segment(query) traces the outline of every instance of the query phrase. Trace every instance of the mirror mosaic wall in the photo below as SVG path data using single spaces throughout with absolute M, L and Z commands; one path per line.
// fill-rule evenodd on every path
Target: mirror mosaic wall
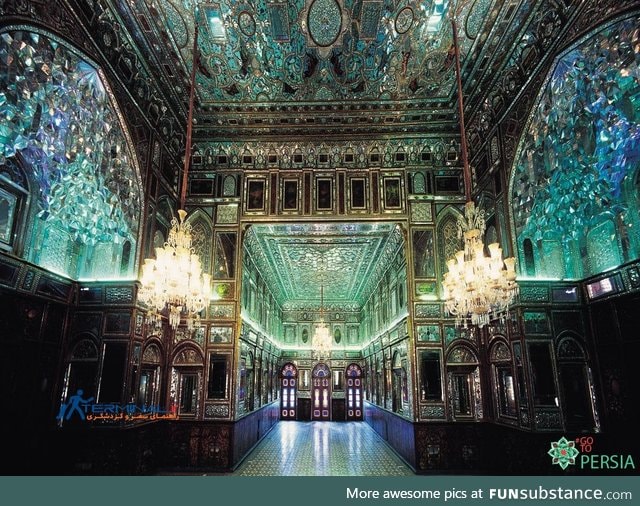
M 1 320 L 16 338 L 3 356 L 12 363 L 38 339 L 45 343 L 49 403 L 42 404 L 43 421 L 79 388 L 103 402 L 153 404 L 181 419 L 157 439 L 173 451 L 168 460 L 228 469 L 280 420 L 366 420 L 400 452 L 413 445 L 409 456 L 421 470 L 472 469 L 490 434 L 514 434 L 515 447 L 535 432 L 568 430 L 597 432 L 639 405 L 625 366 L 638 354 L 633 322 L 640 288 L 639 184 L 639 17 L 618 18 L 599 27 L 574 20 L 593 17 L 595 3 L 613 11 L 613 1 L 551 2 L 332 0 L 205 2 L 194 18 L 194 2 L 49 2 L 70 12 L 69 26 L 83 25 L 82 35 L 73 37 L 60 21 L 54 36 L 8 25 L 0 30 L 0 266 Z M 455 101 L 451 26 L 446 18 L 454 9 L 459 22 L 473 174 L 473 195 L 487 216 L 486 240 L 518 254 L 520 298 L 506 317 L 480 329 L 459 328 L 443 306 L 441 282 L 446 262 L 462 247 L 457 226 L 464 200 L 461 147 Z M 192 165 L 185 196 L 195 251 L 212 277 L 211 300 L 192 327 L 148 319 L 137 294 L 136 278 L 137 260 L 165 242 L 178 199 L 186 98 L 184 77 L 191 68 L 194 22 L 200 29 Z M 313 334 L 321 317 L 329 328 L 332 353 L 319 359 L 312 351 Z M 23 384 L 39 389 L 29 368 L 8 378 L 13 392 Z M 522 87 L 505 69 L 514 63 L 531 71 L 536 73 Z M 75 52 L 70 45 L 87 50 L 98 63 Z M 136 420 L 111 427 L 137 430 Z
M 596 274 L 640 257 L 640 216 L 637 211 L 640 200 L 639 170 L 640 164 L 640 85 L 638 79 L 640 64 L 638 17 L 633 17 L 612 25 L 588 37 L 559 58 L 540 95 L 521 143 L 513 170 L 511 193 L 513 216 L 521 274 L 528 276 L 577 279 Z
M 121 117 L 100 71 L 58 40 L 40 33 L 10 30 L 0 34 L 0 128 L 2 179 L 13 182 L 11 191 L 5 183 L 0 194 L 2 221 L 1 241 L 6 248 L 41 266 L 72 278 L 132 278 L 136 276 L 136 251 L 142 201 L 140 176 Z M 18 224 L 29 232 L 20 237 L 14 237 L 12 232 Z

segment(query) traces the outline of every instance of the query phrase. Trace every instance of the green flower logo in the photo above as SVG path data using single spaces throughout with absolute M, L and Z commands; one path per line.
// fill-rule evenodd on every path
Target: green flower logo
M 579 452 L 575 447 L 575 443 L 573 441 L 569 441 L 563 437 L 559 441 L 551 443 L 551 447 L 548 453 L 552 458 L 553 464 L 558 464 L 563 470 L 567 468 L 569 464 L 575 464 L 575 459 Z

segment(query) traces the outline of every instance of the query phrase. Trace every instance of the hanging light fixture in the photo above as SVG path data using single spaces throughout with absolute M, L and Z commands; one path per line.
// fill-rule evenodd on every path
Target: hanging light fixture
M 464 216 L 458 223 L 458 236 L 464 239 L 463 250 L 458 251 L 455 256 L 447 261 L 448 272 L 444 274 L 442 286 L 446 312 L 456 317 L 456 325 L 466 327 L 469 323 L 481 327 L 493 320 L 504 316 L 518 291 L 515 269 L 515 257 L 502 259 L 502 251 L 498 243 L 493 243 L 488 246 L 489 256 L 485 255 L 483 239 L 486 227 L 484 211 L 476 209 L 471 197 L 471 177 L 468 159 L 464 115 L 463 95 L 460 66 L 460 56 L 456 23 L 452 15 L 451 19 L 455 56 L 455 63 L 461 136 L 461 150 L 466 201 Z
M 191 73 L 190 90 L 186 136 L 186 144 L 180 203 L 180 208 L 177 212 L 178 218 L 173 217 L 168 239 L 162 247 L 155 249 L 156 257 L 145 259 L 142 269 L 141 284 L 139 299 L 151 308 L 150 319 L 157 320 L 161 312 L 167 310 L 170 327 L 176 329 L 184 317 L 189 329 L 193 328 L 194 323 L 198 318 L 198 314 L 205 308 L 210 296 L 211 282 L 210 275 L 202 272 L 201 262 L 192 245 L 192 234 L 191 225 L 185 221 L 188 212 L 184 211 L 191 154 L 191 143 L 195 89 L 196 67 L 198 55 L 198 23 L 196 17 L 195 22 L 193 52 L 193 67 Z
M 320 293 L 321 297 L 320 308 L 320 322 L 316 325 L 312 339 L 312 356 L 318 360 L 330 357 L 332 346 L 332 338 L 329 329 L 324 321 L 323 292 L 323 272 L 321 275 L 321 286 Z

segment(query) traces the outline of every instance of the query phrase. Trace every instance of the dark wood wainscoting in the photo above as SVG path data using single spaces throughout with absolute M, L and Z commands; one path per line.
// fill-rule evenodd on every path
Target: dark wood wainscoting
M 551 441 L 556 441 L 563 435 L 551 433 L 531 433 L 500 425 L 487 423 L 413 423 L 391 412 L 369 403 L 365 401 L 365 420 L 418 474 L 553 474 L 554 468 L 547 453 Z M 496 458 L 496 450 L 501 455 L 509 455 L 508 459 Z
M 21 468 L 21 472 L 32 472 L 79 475 L 144 475 L 168 472 L 230 472 L 249 452 L 278 422 L 279 404 L 275 402 L 251 413 L 236 422 L 222 421 L 161 421 L 125 428 L 71 427 L 60 430 L 52 430 L 42 436 L 43 441 L 36 455 L 31 455 L 31 462 L 38 462 L 31 471 Z
M 298 398 L 297 403 L 297 421 L 311 421 L 311 398 Z
M 345 403 L 345 399 L 332 399 L 332 421 L 345 421 L 346 419 Z
M 399 416 L 398 415 L 369 403 L 365 401 L 364 408 L 364 419 L 382 438 L 386 440 L 393 449 L 414 469 L 416 469 L 416 454 L 415 447 L 414 426 L 412 422 Z
M 233 425 L 233 441 L 231 466 L 236 467 L 249 452 L 273 427 L 279 420 L 279 400 L 245 416 Z

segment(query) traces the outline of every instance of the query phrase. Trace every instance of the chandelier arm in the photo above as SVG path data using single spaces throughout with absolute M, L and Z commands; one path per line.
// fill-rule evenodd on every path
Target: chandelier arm
M 199 56 L 198 47 L 198 35 L 199 31 L 198 26 L 197 11 L 194 20 L 194 32 L 193 57 L 190 81 L 190 88 L 186 134 L 186 142 L 184 162 L 180 199 L 180 209 L 184 209 L 186 201 L 186 193 L 188 182 L 188 174 L 190 166 L 191 156 L 191 150 L 193 119 L 193 112 L 195 99 L 196 73 Z

